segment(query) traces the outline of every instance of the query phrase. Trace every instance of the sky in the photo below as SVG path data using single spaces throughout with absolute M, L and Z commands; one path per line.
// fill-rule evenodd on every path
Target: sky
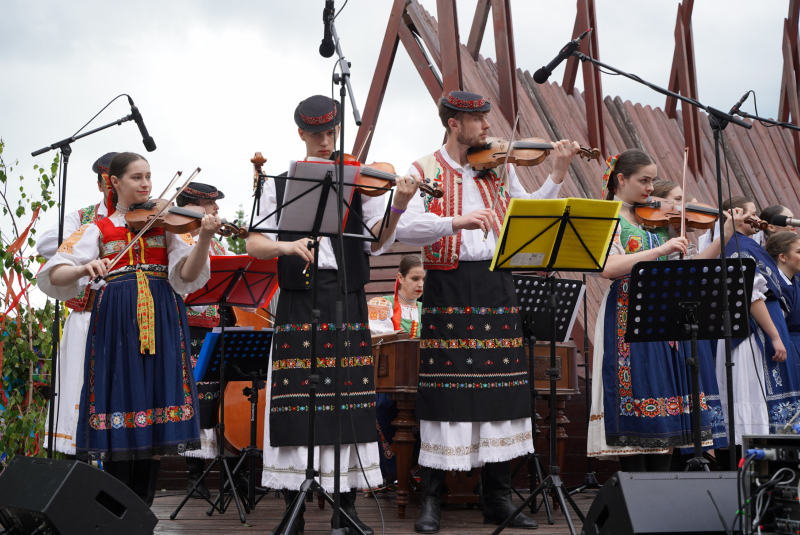
M 268 160 L 263 170 L 272 175 L 285 171 L 289 161 L 304 156 L 293 119 L 294 109 L 303 98 L 315 94 L 330 94 L 335 58 L 322 58 L 317 52 L 323 32 L 321 17 L 324 0 L 275 1 L 144 0 L 134 3 L 82 0 L 78 2 L 4 0 L 0 9 L 0 136 L 5 142 L 5 162 L 19 162 L 9 190 L 20 173 L 31 178 L 33 164 L 50 165 L 54 151 L 32 159 L 30 152 L 72 135 L 114 97 L 124 92 L 132 96 L 159 148 L 146 155 L 152 167 L 155 193 L 159 193 L 177 170 L 203 169 L 196 180 L 217 185 L 227 196 L 220 204 L 223 217 L 233 219 L 240 203 L 248 215 L 252 207 L 252 155 L 260 150 Z M 788 14 L 788 1 L 706 0 L 694 4 L 693 27 L 699 99 L 709 105 L 726 110 L 749 89 L 755 90 L 761 116 L 776 116 L 781 81 L 783 20 Z M 658 85 L 667 86 L 674 47 L 677 0 L 596 0 L 600 60 Z M 434 104 L 401 44 L 397 53 L 368 160 L 390 162 L 402 174 L 415 159 L 438 148 L 444 135 Z M 576 10 L 574 1 L 511 0 L 517 67 L 532 72 L 550 61 L 571 37 Z M 363 112 L 393 2 L 389 0 L 350 0 L 336 22 L 343 52 L 351 64 L 353 95 Z M 108 151 L 145 151 L 135 124 L 125 123 L 72 143 L 65 207 L 70 211 L 98 202 L 91 162 Z M 603 93 L 655 107 L 664 107 L 664 97 L 626 78 L 602 75 Z M 467 41 L 477 0 L 457 1 L 461 42 Z M 130 113 L 126 99 L 118 99 L 86 129 L 97 127 Z M 480 54 L 495 58 L 491 17 Z M 348 110 L 345 125 L 346 147 L 352 148 L 356 127 Z M 57 222 L 52 210 L 37 225 L 41 230 Z M 435 16 L 436 1 L 421 0 L 421 4 Z M 563 64 L 550 78 L 561 83 Z M 752 96 L 742 109 L 754 113 Z

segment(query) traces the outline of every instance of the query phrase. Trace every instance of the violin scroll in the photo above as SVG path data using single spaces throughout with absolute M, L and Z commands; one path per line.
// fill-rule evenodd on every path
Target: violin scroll
M 255 196 L 260 190 L 266 180 L 266 178 L 262 170 L 262 166 L 267 160 L 262 154 L 261 152 L 256 152 L 251 160 L 250 160 L 253 165 L 254 172 L 253 175 L 253 188 L 254 192 L 253 196 Z

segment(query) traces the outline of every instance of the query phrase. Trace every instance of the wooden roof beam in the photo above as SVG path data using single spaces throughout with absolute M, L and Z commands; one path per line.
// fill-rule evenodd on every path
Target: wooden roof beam
M 795 125 L 800 124 L 800 108 L 798 104 L 800 85 L 800 47 L 798 43 L 798 24 L 800 20 L 800 0 L 790 0 L 789 15 L 784 21 L 784 31 L 782 43 L 783 63 L 778 116 L 778 121 L 789 122 Z M 795 155 L 795 167 L 800 169 L 800 132 L 791 130 Z
M 456 0 L 437 0 L 437 10 L 439 45 L 442 62 L 441 69 L 443 81 L 443 89 L 445 93 L 461 90 L 463 86 L 460 53 L 460 41 L 457 17 Z
M 689 98 L 698 99 L 691 19 L 693 7 L 693 0 L 686 0 L 685 4 L 678 4 L 675 31 L 675 48 L 668 89 Z M 685 146 L 689 147 L 688 160 L 688 168 L 695 177 L 700 177 L 703 169 L 702 142 L 702 130 L 699 123 L 700 117 L 698 109 L 694 106 L 683 104 L 681 113 Z M 677 99 L 668 96 L 665 105 L 665 112 L 670 119 L 677 119 Z
M 588 135 L 590 145 L 600 149 L 602 154 L 607 154 L 603 109 L 603 95 L 600 71 L 588 62 L 584 62 L 582 66 Z M 581 52 L 595 59 L 600 59 L 599 44 L 597 32 L 597 20 L 594 0 L 577 0 L 577 10 L 572 39 L 576 38 L 584 31 L 591 28 L 592 30 L 588 37 L 581 44 Z M 574 55 L 567 60 L 562 87 L 568 96 L 573 96 L 579 61 Z
M 370 130 L 374 133 L 398 46 L 398 42 L 402 42 L 425 85 L 434 100 L 438 99 L 442 92 L 442 83 L 437 76 L 430 61 L 407 24 L 407 0 L 395 0 L 391 12 L 383 42 L 362 116 L 362 124 L 359 128 L 353 146 L 353 153 L 357 153 L 362 147 L 360 158 L 363 164 L 366 160 L 373 137 L 367 137 Z

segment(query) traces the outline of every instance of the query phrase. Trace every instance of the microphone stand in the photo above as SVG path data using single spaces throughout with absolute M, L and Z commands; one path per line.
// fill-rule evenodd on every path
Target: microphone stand
M 69 159 L 72 152 L 71 143 L 78 140 L 113 126 L 120 125 L 125 122 L 133 120 L 133 116 L 130 114 L 122 118 L 84 133 L 66 138 L 32 152 L 30 156 L 35 157 L 51 150 L 60 149 L 62 163 L 60 180 L 61 184 L 58 197 L 58 235 L 57 242 L 60 247 L 64 237 L 65 200 Z M 58 349 L 60 340 L 58 335 L 60 322 L 60 301 L 55 299 L 54 308 L 54 319 L 52 333 L 51 371 L 50 380 L 50 403 L 48 411 L 49 424 L 48 429 L 47 458 L 52 458 L 54 444 L 55 404 L 58 395 L 55 384 L 55 377 L 58 361 Z
M 747 113 L 737 109 L 733 114 L 756 121 L 767 123 L 771 125 L 778 126 L 789 129 L 793 130 L 800 131 L 800 126 L 795 125 L 791 123 L 786 122 L 782 122 L 776 121 L 772 119 L 765 118 Z
M 333 83 L 340 85 L 340 103 L 342 110 L 339 138 L 340 143 L 337 180 L 338 254 L 336 259 L 337 265 L 337 301 L 335 307 L 336 336 L 335 342 L 338 353 L 344 345 L 340 339 L 342 334 L 349 337 L 342 331 L 346 301 L 342 301 L 346 272 L 344 257 L 344 237 L 343 233 L 344 215 L 344 171 L 345 97 L 349 95 L 356 125 L 362 125 L 361 115 L 357 107 L 350 82 L 350 63 L 345 60 L 336 28 L 334 10 L 327 12 L 326 24 L 328 25 L 335 44 L 335 51 L 338 57 L 337 64 L 341 72 L 333 74 Z M 340 514 L 341 506 L 340 500 L 341 496 L 340 482 L 341 466 L 340 450 L 341 446 L 341 399 L 340 358 L 337 358 L 334 370 L 334 379 L 336 387 L 334 391 L 334 476 L 333 513 L 331 535 L 347 535 L 348 529 L 341 526 Z M 354 434 L 354 447 L 357 447 Z
M 590 57 L 577 50 L 571 54 L 583 62 L 589 61 L 597 68 L 603 68 L 642 84 L 663 95 L 675 98 L 705 111 L 708 115 L 709 122 L 713 132 L 715 147 L 715 158 L 718 204 L 718 212 L 721 244 L 725 244 L 724 227 L 723 222 L 725 218 L 722 208 L 723 197 L 720 156 L 720 139 L 721 131 L 725 129 L 730 122 L 751 130 L 752 125 L 730 114 L 703 104 L 697 100 L 680 95 L 649 82 L 636 75 L 627 73 Z M 737 471 L 737 461 L 735 457 L 735 424 L 733 390 L 733 365 L 731 351 L 731 327 L 729 303 L 727 277 L 722 277 L 724 340 L 726 365 L 728 413 L 728 437 L 730 452 L 730 471 Z M 720 254 L 722 272 L 727 274 L 727 258 L 725 254 Z

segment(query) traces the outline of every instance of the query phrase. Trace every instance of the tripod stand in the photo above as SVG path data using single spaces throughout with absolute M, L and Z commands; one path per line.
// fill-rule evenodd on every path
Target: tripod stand
M 553 493 L 561 508 L 570 532 L 576 535 L 576 530 L 566 505 L 567 501 L 581 520 L 585 519 L 562 482 L 557 459 L 556 430 L 556 405 L 558 370 L 556 355 L 556 340 L 560 338 L 557 317 L 567 315 L 560 310 L 559 294 L 566 290 L 557 291 L 554 271 L 602 271 L 616 227 L 620 204 L 580 199 L 566 199 L 545 201 L 512 199 L 509 205 L 503 230 L 492 266 L 493 269 L 544 271 L 549 289 L 545 305 L 549 318 L 549 334 L 544 335 L 550 340 L 550 367 L 547 371 L 550 383 L 550 461 L 549 474 L 531 494 L 492 534 L 497 535 L 510 524 L 519 513 L 530 504 L 543 489 Z M 561 329 L 568 336 L 568 326 L 562 323 Z M 563 250 L 564 258 L 558 258 Z
M 241 523 L 246 523 L 246 518 L 243 509 L 249 510 L 248 505 L 243 506 L 239 498 L 232 472 L 226 461 L 224 449 L 225 423 L 225 397 L 226 339 L 232 341 L 236 334 L 231 332 L 226 336 L 226 319 L 227 305 L 232 304 L 243 306 L 259 307 L 273 295 L 277 286 L 276 261 L 257 260 L 249 257 L 216 257 L 212 262 L 212 271 L 211 278 L 204 287 L 186 298 L 187 305 L 201 305 L 220 304 L 220 324 L 221 330 L 217 346 L 207 354 L 216 354 L 217 360 L 212 363 L 219 367 L 220 410 L 218 454 L 202 475 L 194 484 L 177 508 L 170 514 L 170 519 L 174 519 L 194 492 L 196 488 L 208 475 L 215 466 L 219 465 L 219 497 L 213 502 L 204 497 L 211 506 L 207 513 L 210 517 L 214 510 L 221 514 L 225 513 L 232 499 L 235 503 Z M 264 344 L 269 342 L 269 334 L 266 330 L 253 333 Z M 230 497 L 225 499 L 227 489 L 230 489 Z M 235 347 L 233 352 L 237 353 L 239 348 Z M 259 349 L 258 357 L 263 353 Z

